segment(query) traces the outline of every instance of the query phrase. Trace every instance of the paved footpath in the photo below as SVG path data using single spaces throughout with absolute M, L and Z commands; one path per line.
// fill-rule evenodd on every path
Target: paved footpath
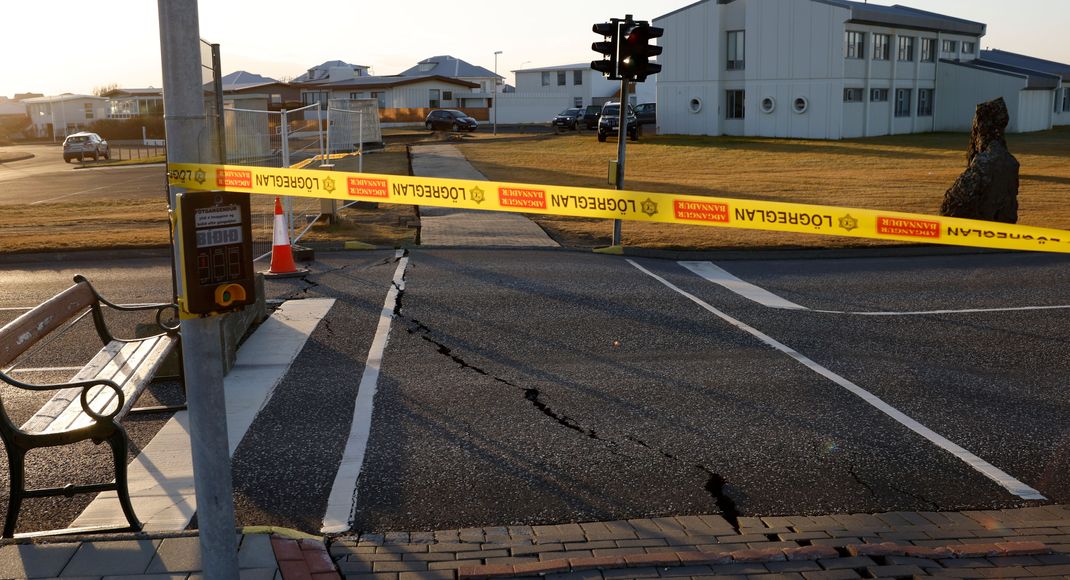
M 1010 510 L 955 512 L 904 512 L 870 515 L 837 515 L 810 517 L 742 517 L 736 526 L 720 516 L 692 516 L 546 526 L 514 526 L 426 532 L 369 533 L 335 539 L 329 548 L 346 580 L 398 580 L 544 577 L 566 579 L 689 577 L 694 578 L 771 578 L 824 579 L 938 577 L 973 578 L 1070 578 L 1070 506 L 1057 505 Z
M 511 213 L 420 206 L 421 221 L 420 240 L 421 246 L 521 247 L 559 247 L 539 226 L 523 215 Z M 414 175 L 486 181 L 485 177 L 470 164 L 455 145 L 412 146 L 412 170 Z

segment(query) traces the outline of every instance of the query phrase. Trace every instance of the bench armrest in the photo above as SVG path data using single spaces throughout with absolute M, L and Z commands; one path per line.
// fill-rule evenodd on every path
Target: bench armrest
M 75 283 L 84 283 L 91 291 L 99 304 L 103 304 L 114 310 L 121 311 L 143 311 L 156 310 L 156 325 L 166 333 L 176 333 L 179 329 L 178 304 L 170 303 L 145 304 L 134 306 L 126 306 L 115 304 L 100 295 L 87 278 L 79 274 L 74 277 Z M 94 319 L 98 332 L 105 343 L 114 338 L 105 326 L 99 307 L 94 304 L 93 309 Z M 174 315 L 170 321 L 165 321 L 163 317 L 168 310 L 173 310 Z
M 81 388 L 80 402 L 84 412 L 95 420 L 100 421 L 111 419 L 122 409 L 125 402 L 125 395 L 120 387 L 112 381 L 104 379 L 56 384 L 35 384 L 19 381 L 0 371 L 0 379 L 13 386 L 24 389 L 36 391 L 61 390 L 72 388 Z M 116 393 L 117 403 L 112 411 L 103 415 L 95 411 L 90 407 L 87 397 L 91 389 L 99 386 L 108 387 Z

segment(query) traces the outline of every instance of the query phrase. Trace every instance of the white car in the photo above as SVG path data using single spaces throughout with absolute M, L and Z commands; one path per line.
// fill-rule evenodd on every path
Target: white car
M 94 160 L 101 158 L 110 159 L 110 153 L 107 141 L 101 138 L 98 134 L 89 132 L 80 132 L 67 136 L 63 143 L 63 155 L 64 161 L 69 163 L 73 159 L 83 160 L 86 157 L 90 157 Z

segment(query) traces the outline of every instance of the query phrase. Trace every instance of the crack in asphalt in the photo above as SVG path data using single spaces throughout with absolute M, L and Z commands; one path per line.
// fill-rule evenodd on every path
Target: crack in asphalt
M 703 472 L 708 476 L 704 489 L 709 493 L 722 513 L 721 515 L 737 530 L 739 529 L 739 519 L 742 515 L 734 501 L 725 489 L 727 484 L 723 476 L 703 464 L 694 464 L 694 468 Z M 653 447 L 644 441 L 632 436 L 626 436 L 627 439 L 642 447 L 658 453 L 664 457 L 673 461 L 683 463 L 689 462 L 667 451 Z

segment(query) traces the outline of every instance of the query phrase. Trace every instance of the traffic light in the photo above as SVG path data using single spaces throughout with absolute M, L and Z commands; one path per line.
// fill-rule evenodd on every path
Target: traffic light
M 607 22 L 594 24 L 592 30 L 603 37 L 603 41 L 592 43 L 592 50 L 605 56 L 600 60 L 592 61 L 591 65 L 592 69 L 601 72 L 611 80 L 621 80 L 618 69 L 619 65 L 619 37 L 620 19 L 613 18 L 611 22 Z
M 650 26 L 645 20 L 637 22 L 626 22 L 619 34 L 619 54 L 618 71 L 620 76 L 638 82 L 644 82 L 648 76 L 659 73 L 663 67 L 659 64 L 649 63 L 651 57 L 660 55 L 663 49 L 659 46 L 649 44 L 651 40 L 661 37 L 664 33 L 662 28 Z

